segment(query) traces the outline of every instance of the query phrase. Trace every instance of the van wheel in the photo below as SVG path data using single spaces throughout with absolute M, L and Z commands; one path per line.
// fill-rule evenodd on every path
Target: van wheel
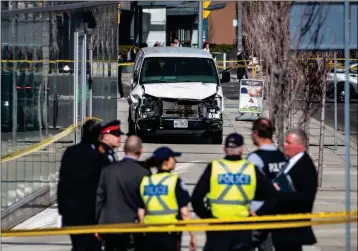
M 212 144 L 222 144 L 223 132 L 222 128 L 221 130 L 213 132 L 211 136 L 212 142 Z

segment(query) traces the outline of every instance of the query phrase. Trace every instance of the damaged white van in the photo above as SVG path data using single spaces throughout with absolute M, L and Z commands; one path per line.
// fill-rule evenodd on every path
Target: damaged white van
M 220 80 L 217 68 L 212 57 L 208 52 L 198 49 L 182 47 L 146 47 L 139 51 L 135 61 L 133 74 L 131 80 L 131 92 L 128 97 L 129 107 L 129 116 L 128 120 L 129 128 L 129 134 L 135 134 L 140 136 L 160 134 L 190 134 L 203 135 L 211 138 L 213 144 L 221 144 L 223 135 L 223 121 L 224 101 L 221 83 L 230 81 L 230 74 L 227 72 L 222 73 L 222 79 Z

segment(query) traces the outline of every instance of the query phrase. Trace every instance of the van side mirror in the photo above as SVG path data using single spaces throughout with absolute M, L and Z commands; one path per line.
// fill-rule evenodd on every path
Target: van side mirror
M 138 81 L 139 76 L 137 75 L 139 75 L 137 70 L 135 70 L 133 75 L 133 79 L 135 82 Z
M 222 72 L 222 77 L 220 81 L 222 83 L 226 83 L 230 82 L 231 78 L 230 73 L 225 71 L 226 72 Z

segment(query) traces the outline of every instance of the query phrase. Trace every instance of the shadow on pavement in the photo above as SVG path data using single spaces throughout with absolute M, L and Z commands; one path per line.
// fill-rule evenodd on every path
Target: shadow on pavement
M 155 135 L 147 135 L 143 137 L 143 141 L 144 143 L 165 144 L 211 144 L 211 139 L 209 138 L 203 137 L 199 135 L 198 136 L 194 135 L 191 136 L 187 135 L 160 135 L 161 136 Z

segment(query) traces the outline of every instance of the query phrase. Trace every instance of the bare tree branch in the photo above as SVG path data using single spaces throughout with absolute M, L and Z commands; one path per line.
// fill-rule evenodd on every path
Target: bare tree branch
M 243 26 L 244 30 L 243 35 L 246 39 L 246 45 L 245 49 L 255 52 L 260 51 L 265 62 L 265 66 L 268 76 L 266 76 L 270 100 L 270 118 L 276 126 L 276 136 L 280 147 L 283 147 L 283 141 L 286 130 L 291 127 L 288 120 L 292 116 L 291 111 L 297 109 L 297 99 L 301 99 L 300 105 L 301 115 L 298 126 L 302 126 L 308 123 L 312 115 L 320 108 L 313 105 L 313 101 L 319 101 L 322 96 L 322 91 L 325 84 L 325 77 L 327 73 L 327 67 L 323 66 L 317 62 L 311 60 L 311 57 L 318 57 L 318 52 L 303 53 L 299 51 L 292 51 L 290 44 L 299 44 L 309 36 L 309 41 L 315 48 L 322 42 L 322 38 L 320 34 L 321 28 L 327 16 L 327 10 L 323 8 L 321 3 L 311 3 L 307 5 L 301 19 L 301 25 L 295 40 L 290 42 L 289 18 L 293 2 L 280 2 L 258 1 L 252 2 L 243 2 Z M 297 110 L 293 112 L 297 116 Z

